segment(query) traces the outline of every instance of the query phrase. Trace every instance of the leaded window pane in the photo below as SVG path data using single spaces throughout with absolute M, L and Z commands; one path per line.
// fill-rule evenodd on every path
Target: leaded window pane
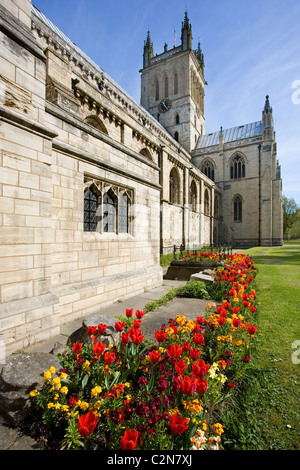
M 115 221 L 116 205 L 116 201 L 114 196 L 108 192 L 104 195 L 103 200 L 103 231 L 106 232 L 114 232 L 115 230 Z
M 84 196 L 84 231 L 96 231 L 97 229 L 97 219 L 96 212 L 97 214 L 98 196 L 91 190 L 93 189 L 89 188 L 85 191 Z
M 122 233 L 128 233 L 128 195 L 124 194 L 119 197 L 119 232 Z

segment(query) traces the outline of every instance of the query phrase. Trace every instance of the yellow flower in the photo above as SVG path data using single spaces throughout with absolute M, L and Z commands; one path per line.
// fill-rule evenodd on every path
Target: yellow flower
M 34 397 L 40 393 L 35 389 L 33 390 L 28 394 L 32 397 Z
M 56 406 L 55 405 L 55 404 L 51 402 L 50 401 L 47 405 L 47 408 L 50 409 Z
M 54 374 L 56 370 L 54 366 L 52 366 L 49 368 L 49 372 L 52 374 Z
M 63 413 L 64 412 L 69 412 L 69 406 L 67 405 L 62 405 L 61 409 Z
M 130 383 L 129 382 L 125 382 L 124 385 L 125 387 L 129 388 L 130 387 Z
M 178 315 L 176 318 L 176 323 L 177 323 L 182 326 L 184 325 L 186 321 L 186 317 L 183 315 Z
M 223 432 L 224 432 L 223 425 L 219 424 L 221 423 L 217 423 L 212 426 L 216 433 L 217 433 L 220 437 Z
M 59 377 L 55 377 L 54 379 L 53 377 L 52 383 L 53 387 L 57 390 L 59 390 L 61 386 L 60 379 Z
M 87 403 L 88 402 L 82 401 L 80 403 L 80 410 L 81 408 L 84 412 L 89 406 L 89 404 Z
M 95 397 L 102 392 L 102 390 L 101 386 L 97 386 L 91 390 L 91 396 L 92 398 Z
M 51 373 L 49 371 L 45 371 L 47 372 L 44 372 L 44 376 L 42 377 L 44 377 L 44 381 L 47 381 L 51 379 Z
M 65 386 L 61 388 L 60 391 L 62 394 L 66 395 L 68 392 L 68 388 Z
M 61 378 L 62 380 L 67 378 L 67 374 L 63 372 L 62 372 L 60 376 L 60 380 Z
M 90 371 L 90 363 L 87 359 L 83 364 L 83 369 L 84 373 L 86 373 Z

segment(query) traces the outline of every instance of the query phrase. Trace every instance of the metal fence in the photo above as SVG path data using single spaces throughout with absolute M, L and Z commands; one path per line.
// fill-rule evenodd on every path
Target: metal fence
M 198 252 L 207 252 L 218 253 L 220 257 L 224 257 L 232 254 L 232 245 L 230 244 L 215 245 L 213 244 L 205 246 L 197 246 L 193 245 L 192 247 L 188 245 L 181 244 L 180 246 L 173 245 L 173 254 L 174 260 L 178 259 L 182 259 L 184 255 L 189 254 L 195 254 Z

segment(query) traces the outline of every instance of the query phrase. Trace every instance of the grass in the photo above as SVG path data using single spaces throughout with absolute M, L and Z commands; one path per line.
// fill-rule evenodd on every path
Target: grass
M 292 244 L 288 244 L 281 247 L 266 247 L 254 248 L 244 251 L 247 255 L 252 256 L 259 271 L 256 280 L 256 290 L 260 303 L 258 323 L 260 334 L 256 353 L 236 403 L 231 404 L 231 408 L 223 410 L 223 417 L 227 422 L 231 432 L 228 442 L 228 448 L 267 450 L 291 450 L 300 449 L 300 394 L 299 390 L 300 376 L 300 324 L 299 320 L 300 314 L 300 248 Z
M 226 427 L 225 449 L 234 450 L 300 450 L 300 393 L 299 389 L 300 379 L 300 249 L 300 240 L 289 240 L 281 247 L 256 247 L 243 251 L 252 257 L 258 270 L 258 274 L 255 281 L 255 288 L 260 302 L 258 319 L 259 333 L 257 347 L 242 385 L 235 398 L 228 402 L 219 410 L 220 416 Z M 176 295 L 176 291 L 172 291 L 172 296 Z M 166 258 L 164 263 L 169 264 Z

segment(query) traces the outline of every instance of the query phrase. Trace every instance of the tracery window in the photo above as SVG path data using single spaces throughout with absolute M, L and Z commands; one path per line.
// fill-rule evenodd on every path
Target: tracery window
M 230 170 L 230 177 L 231 179 L 235 179 L 244 178 L 245 176 L 245 162 L 243 158 L 239 155 L 236 155 L 233 159 L 231 163 Z
M 179 204 L 180 202 L 180 178 L 177 170 L 174 166 L 170 172 L 169 185 L 169 200 L 171 204 Z
M 213 181 L 215 180 L 214 167 L 211 161 L 204 161 L 202 165 L 201 170 L 205 175 Z
M 242 220 L 242 199 L 240 195 L 236 195 L 234 198 L 233 203 L 234 222 L 241 222 Z
M 109 233 L 130 233 L 131 229 L 131 224 L 130 209 L 133 199 L 133 190 L 109 184 L 105 182 L 97 181 L 96 183 L 94 180 L 91 182 L 86 181 L 86 187 L 84 193 L 84 231 L 90 232 Z

